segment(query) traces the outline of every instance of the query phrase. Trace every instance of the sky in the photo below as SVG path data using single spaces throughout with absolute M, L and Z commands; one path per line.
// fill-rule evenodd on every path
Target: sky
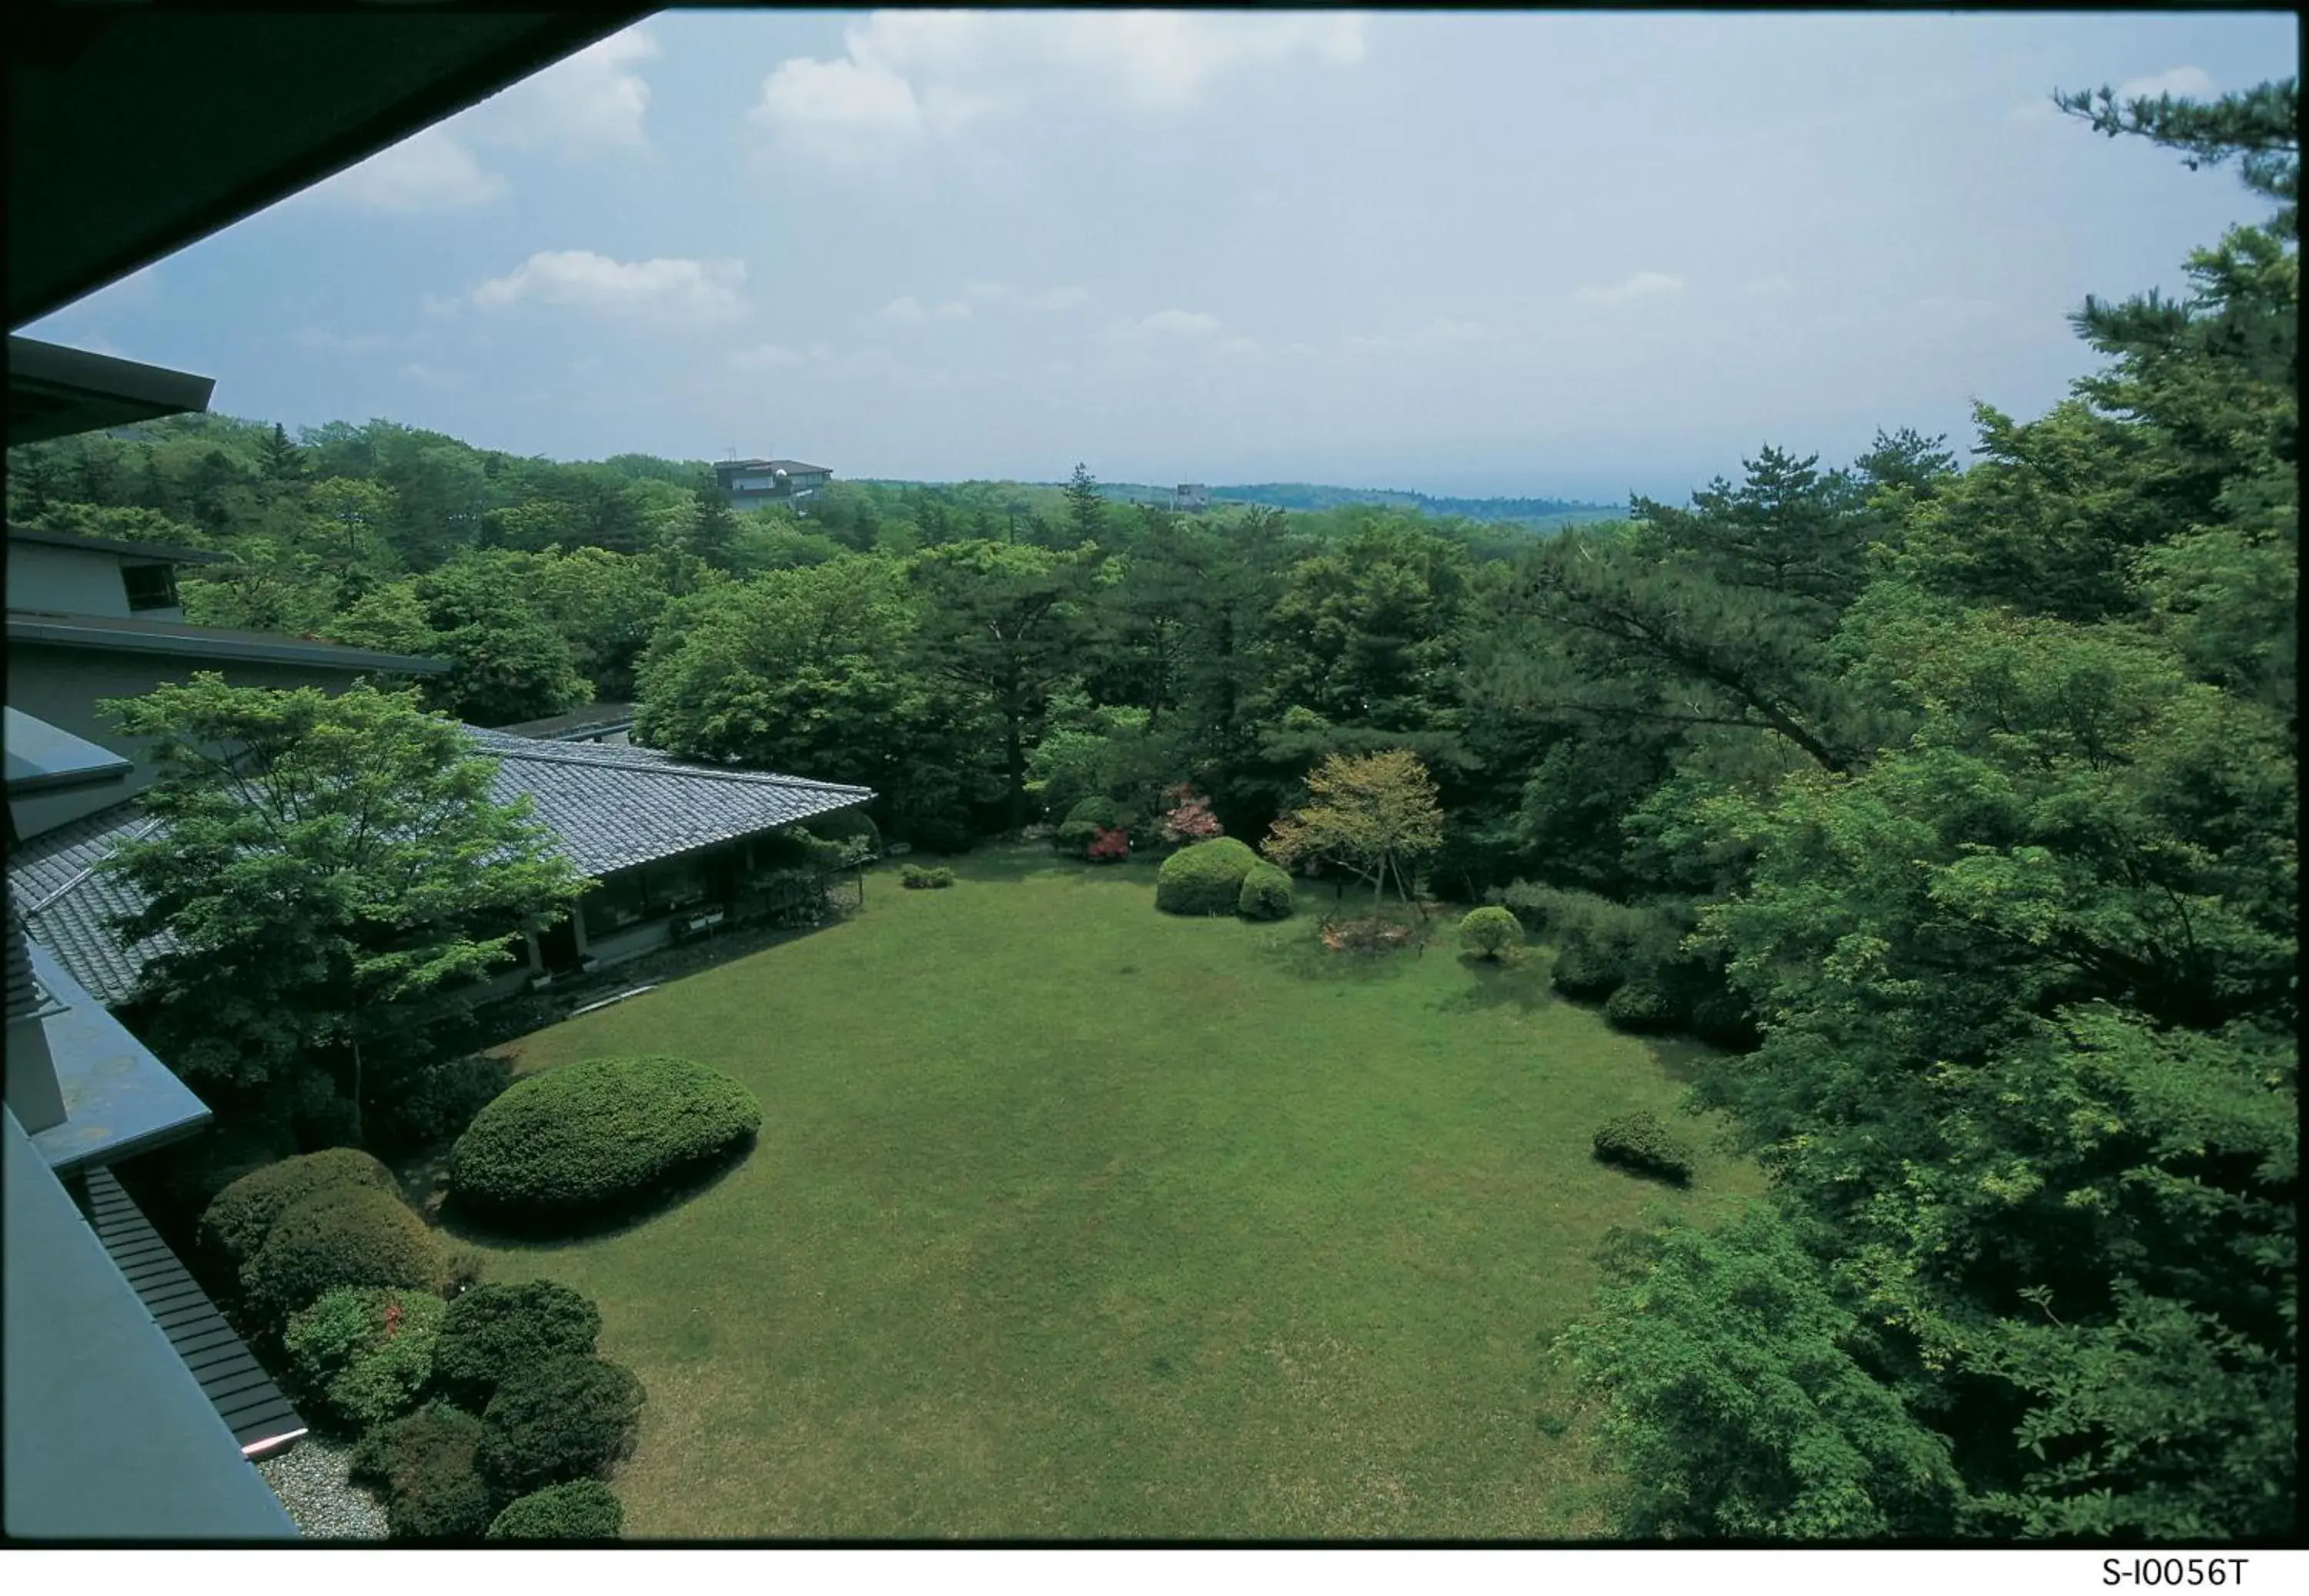
M 35 336 L 214 376 L 217 411 L 298 427 L 380 417 L 524 455 L 800 458 L 849 478 L 1061 479 L 1078 460 L 1103 481 L 1310 481 L 1449 494 L 1676 499 L 1769 444 L 1840 463 L 1900 426 L 1970 444 L 1972 402 L 2038 415 L 2096 363 L 2065 319 L 2085 296 L 2186 290 L 2186 254 L 2266 210 L 2227 169 L 2196 173 L 2140 139 L 2104 139 L 2050 105 L 2054 88 L 2212 95 L 2295 72 L 2298 24 L 2289 13 L 668 12 L 22 330 Z

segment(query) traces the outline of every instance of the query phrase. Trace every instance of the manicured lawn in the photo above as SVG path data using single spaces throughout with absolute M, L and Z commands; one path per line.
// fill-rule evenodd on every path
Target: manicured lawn
M 634 1537 L 1521 1537 L 1597 1533 L 1594 1471 L 1562 1411 L 1544 1340 L 1586 1303 L 1596 1241 L 1655 1206 L 1698 1212 L 1758 1186 L 1754 1172 L 1705 1149 L 1696 1186 L 1682 1194 L 1596 1166 L 1587 1142 L 1599 1120 L 1641 1107 L 1673 1116 L 1676 1049 L 1622 1036 L 1547 991 L 1543 954 L 1513 972 L 1471 970 L 1444 936 L 1421 958 L 1321 955 L 1310 935 L 1327 888 L 1302 894 L 1302 919 L 1273 927 L 1158 916 L 1149 867 L 1084 867 L 1032 850 L 973 856 L 952 890 L 907 893 L 877 872 L 862 916 L 523 1040 L 523 1070 L 607 1053 L 680 1052 L 732 1072 L 759 1097 L 766 1123 L 747 1161 L 691 1200 L 621 1233 L 553 1247 L 493 1247 L 493 1278 L 554 1277 L 601 1302 L 606 1353 L 632 1366 L 650 1391 L 638 1451 L 616 1481 Z

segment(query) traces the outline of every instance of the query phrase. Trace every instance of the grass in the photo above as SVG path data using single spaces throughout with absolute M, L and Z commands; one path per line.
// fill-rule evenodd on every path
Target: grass
M 1158 916 L 1149 867 L 1086 867 L 1019 849 L 963 859 L 952 890 L 908 893 L 878 872 L 862 915 L 515 1043 L 523 1071 L 598 1055 L 678 1051 L 729 1070 L 759 1097 L 766 1122 L 750 1157 L 692 1198 L 622 1232 L 549 1246 L 490 1245 L 492 1279 L 560 1279 L 601 1304 L 604 1351 L 636 1369 L 650 1391 L 638 1449 L 617 1481 L 630 1537 L 1077 1538 L 1569 1537 L 1602 1532 L 1599 1488 L 1544 1342 L 1585 1305 L 1603 1232 L 1656 1210 L 1702 1213 L 1757 1186 L 1754 1171 L 1709 1152 L 1684 1193 L 1596 1166 L 1587 1143 L 1602 1119 L 1646 1108 L 1673 1117 L 1683 1051 L 1621 1035 L 1547 991 L 1544 954 L 1509 971 L 1470 966 L 1441 938 L 1421 957 L 1326 955 L 1311 936 L 1328 892 L 1302 894 L 1302 918 L 1270 926 Z

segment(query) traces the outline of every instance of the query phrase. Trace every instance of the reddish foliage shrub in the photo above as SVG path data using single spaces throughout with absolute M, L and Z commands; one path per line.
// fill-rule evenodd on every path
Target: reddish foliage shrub
M 1170 789 L 1168 796 L 1174 807 L 1160 817 L 1159 829 L 1164 841 L 1174 845 L 1199 841 L 1222 835 L 1224 828 L 1211 812 L 1207 800 L 1194 793 L 1189 786 L 1181 784 Z
M 1094 832 L 1086 850 L 1086 858 L 1094 862 L 1114 862 L 1127 859 L 1129 850 L 1129 833 L 1122 828 L 1103 828 Z

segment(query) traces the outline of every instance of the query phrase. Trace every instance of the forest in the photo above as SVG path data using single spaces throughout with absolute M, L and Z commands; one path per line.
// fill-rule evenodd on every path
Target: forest
M 638 740 L 677 755 L 872 786 L 884 830 L 928 851 L 958 851 L 1102 795 L 1140 815 L 1189 781 L 1232 836 L 1264 836 L 1325 755 L 1407 749 L 1433 774 L 1446 824 L 1421 884 L 1442 900 L 1504 902 L 1605 992 L 1639 988 L 1660 1022 L 1717 1044 L 1691 1089 L 1770 1175 L 1771 1198 L 1727 1228 L 1667 1227 L 1621 1238 L 1604 1297 L 1561 1350 L 1601 1402 L 1610 1447 L 1636 1486 L 1622 1531 L 1639 1535 L 2281 1537 L 2295 1525 L 2297 1303 L 2297 97 L 2291 80 L 2209 104 L 2068 99 L 2084 126 L 2240 174 L 2266 212 L 2189 255 L 2189 295 L 2084 302 L 2072 319 L 2096 366 L 2043 416 L 1976 408 L 1973 458 L 1897 425 L 1849 462 L 1769 445 L 1676 505 L 1634 496 L 1625 518 L 1537 534 L 1402 505 L 1224 505 L 1194 516 L 1110 501 L 1081 467 L 1068 486 L 838 484 L 791 512 L 732 512 L 697 465 L 633 454 L 575 464 L 514 457 L 384 420 L 303 429 L 203 416 L 10 451 L 11 523 L 219 550 L 229 562 L 182 573 L 187 619 L 446 658 L 431 706 L 486 726 L 630 699 Z

